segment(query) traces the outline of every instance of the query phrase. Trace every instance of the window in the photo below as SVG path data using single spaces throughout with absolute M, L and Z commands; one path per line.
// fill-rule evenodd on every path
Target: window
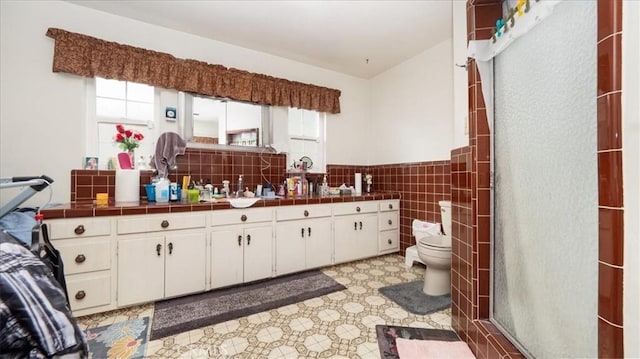
M 142 133 L 145 138 L 140 142 L 140 146 L 135 151 L 137 162 L 142 157 L 147 165 L 151 155 L 155 149 L 154 114 L 157 95 L 154 87 L 136 83 L 98 78 L 88 80 L 88 104 L 87 145 L 87 154 L 99 157 L 99 169 L 105 169 L 109 168 L 111 160 L 117 157 L 117 153 L 122 151 L 113 140 L 116 130 L 115 125 L 120 123 L 124 125 L 126 129 Z
M 313 163 L 310 172 L 325 172 L 324 154 L 325 140 L 324 136 L 325 132 L 324 119 L 325 115 L 316 111 L 306 110 L 294 108 L 288 108 L 288 130 L 289 144 L 288 163 L 291 165 L 294 161 L 297 162 L 303 157 L 310 157 Z

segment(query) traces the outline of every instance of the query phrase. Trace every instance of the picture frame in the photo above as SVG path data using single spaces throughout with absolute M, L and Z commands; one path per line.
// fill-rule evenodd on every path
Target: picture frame
M 97 157 L 93 157 L 87 156 L 86 158 L 85 156 L 83 168 L 86 170 L 97 170 L 99 169 L 98 164 L 99 166 L 99 158 Z

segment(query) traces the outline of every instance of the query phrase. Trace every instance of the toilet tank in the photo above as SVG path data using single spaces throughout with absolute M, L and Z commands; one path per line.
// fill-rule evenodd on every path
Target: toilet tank
M 441 219 L 445 235 L 451 237 L 452 233 L 452 226 L 451 205 L 451 201 L 438 201 L 441 212 Z

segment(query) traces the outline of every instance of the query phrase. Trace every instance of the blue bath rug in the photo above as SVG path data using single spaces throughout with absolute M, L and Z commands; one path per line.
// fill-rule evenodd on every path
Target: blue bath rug
M 149 317 L 142 317 L 95 328 L 88 329 L 85 331 L 89 347 L 90 357 L 109 359 L 113 358 L 124 359 L 143 359 L 145 353 L 149 328 Z

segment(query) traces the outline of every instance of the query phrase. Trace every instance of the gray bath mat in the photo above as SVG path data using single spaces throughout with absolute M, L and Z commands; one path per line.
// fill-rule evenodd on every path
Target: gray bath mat
M 155 304 L 150 337 L 153 340 L 198 328 L 265 311 L 346 289 L 345 287 L 318 270 L 313 270 L 239 286 L 215 290 L 207 292 L 159 302 Z
M 419 315 L 424 315 L 450 307 L 451 303 L 451 298 L 450 294 L 439 296 L 430 296 L 425 294 L 422 290 L 424 282 L 423 280 L 416 281 L 398 284 L 386 287 L 378 288 L 381 293 L 396 303 L 408 312 Z

